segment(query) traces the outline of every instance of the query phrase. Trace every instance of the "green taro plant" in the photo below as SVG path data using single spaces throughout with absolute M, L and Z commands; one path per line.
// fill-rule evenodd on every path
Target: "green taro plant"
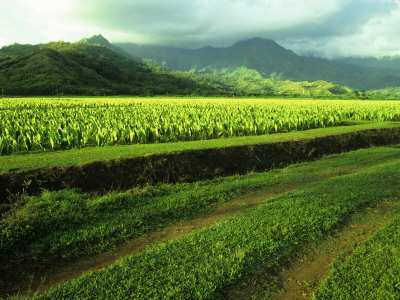
M 400 121 L 400 105 L 394 101 L 329 101 L 325 100 L 309 101 L 250 99 L 219 99 L 205 100 L 193 99 L 189 100 L 169 99 L 112 98 L 108 99 L 99 98 L 85 99 L 31 99 L 1 99 L 0 104 L 0 155 L 6 155 L 18 152 L 52 150 L 61 150 L 94 146 L 106 146 L 120 144 L 156 143 L 213 139 L 226 137 L 258 135 L 341 125 L 347 120 Z

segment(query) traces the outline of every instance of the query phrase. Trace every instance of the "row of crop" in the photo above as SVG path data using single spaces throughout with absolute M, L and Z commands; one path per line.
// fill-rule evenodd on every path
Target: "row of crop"
M 7 281 L 14 277 L 18 280 L 26 273 L 25 266 L 28 262 L 33 269 L 49 268 L 56 259 L 59 263 L 64 259 L 70 260 L 93 255 L 93 254 L 115 248 L 120 242 L 162 227 L 174 221 L 188 218 L 223 202 L 227 202 L 236 198 L 247 190 L 263 187 L 273 193 L 307 185 L 320 179 L 362 170 L 378 163 L 382 163 L 400 156 L 400 149 L 386 147 L 361 150 L 319 160 L 310 164 L 302 164 L 273 172 L 261 173 L 217 179 L 210 181 L 151 187 L 139 192 L 114 193 L 103 196 L 92 196 L 71 191 L 44 192 L 41 196 L 25 198 L 27 204 L 9 212 L 0 222 L 0 287 L 2 279 Z
M 197 105 L 148 104 L 138 105 L 116 106 L 112 105 L 95 108 L 79 107 L 72 109 L 51 109 L 0 111 L 2 122 L 0 126 L 0 154 L 8 154 L 21 151 L 31 151 L 49 149 L 53 150 L 122 144 L 169 142 L 218 138 L 222 137 L 256 135 L 295 130 L 302 130 L 320 127 L 333 126 L 341 122 L 343 118 L 335 112 L 325 111 L 318 107 L 299 107 L 293 110 L 287 107 L 271 106 L 231 105 Z
M 400 214 L 395 219 L 378 232 L 360 249 L 343 264 L 333 269 L 329 277 L 324 280 L 321 286 L 314 296 L 315 299 L 400 299 Z
M 272 172 L 254 174 L 217 179 L 210 181 L 151 187 L 139 192 L 135 191 L 98 196 L 78 193 L 74 191 L 44 192 L 41 196 L 27 197 L 25 205 L 9 212 L 0 222 L 0 285 L 13 279 L 18 279 L 27 274 L 26 265 L 34 269 L 48 268 L 55 260 L 59 263 L 65 259 L 69 260 L 89 256 L 102 251 L 113 249 L 121 242 L 159 228 L 179 219 L 184 219 L 210 208 L 214 205 L 234 199 L 247 190 L 262 187 L 266 188 L 273 193 L 304 186 L 326 178 L 364 170 L 379 163 L 383 163 L 397 159 L 400 154 L 399 148 L 385 147 L 368 149 L 327 157 L 312 163 L 307 163 Z
M 305 101 L 296 102 L 282 101 L 228 101 L 202 102 L 198 100 L 193 103 L 153 99 L 147 103 L 137 101 L 129 102 L 125 100 L 110 102 L 99 100 L 98 106 L 93 100 L 86 102 L 59 100 L 37 100 L 37 102 L 3 103 L 3 108 L 14 108 L 0 110 L 0 156 L 22 151 L 55 150 L 122 144 L 155 143 L 211 139 L 224 137 L 257 135 L 340 125 L 345 119 L 387 121 L 400 121 L 400 106 L 394 102 L 368 103 L 361 102 Z
M 381 165 L 360 173 L 330 179 L 305 189 L 277 197 L 254 209 L 249 210 L 203 230 L 180 238 L 173 239 L 169 243 L 157 245 L 146 252 L 122 260 L 109 268 L 89 274 L 54 289 L 39 298 L 46 299 L 63 298 L 94 298 L 145 299 L 207 299 L 221 297 L 228 286 L 232 285 L 248 274 L 260 271 L 261 267 L 274 268 L 294 253 L 304 243 L 321 239 L 327 233 L 335 228 L 350 214 L 363 205 L 377 203 L 392 195 L 400 186 L 399 162 Z

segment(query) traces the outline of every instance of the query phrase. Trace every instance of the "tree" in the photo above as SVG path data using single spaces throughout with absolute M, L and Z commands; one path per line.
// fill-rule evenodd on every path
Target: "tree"
M 361 99 L 365 100 L 368 99 L 367 93 L 365 89 L 364 88 L 361 92 L 360 97 L 361 95 Z
M 283 77 L 283 72 L 282 72 L 278 74 L 276 73 L 278 72 L 274 72 L 270 74 L 270 79 L 275 82 L 278 81 L 282 81 Z

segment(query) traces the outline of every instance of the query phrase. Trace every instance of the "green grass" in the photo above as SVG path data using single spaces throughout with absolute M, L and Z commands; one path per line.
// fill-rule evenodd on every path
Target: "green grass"
M 289 141 L 333 135 L 337 135 L 357 131 L 379 128 L 386 128 L 397 127 L 400 123 L 374 122 L 358 122 L 357 120 L 358 125 L 314 129 L 305 131 L 297 131 L 258 136 L 238 137 L 196 141 L 167 143 L 118 146 L 99 147 L 40 153 L 24 154 L 5 156 L 0 156 L 0 174 L 6 173 L 12 170 L 24 171 L 33 169 L 74 166 L 99 161 L 105 161 L 116 160 L 154 154 L 162 154 L 176 152 L 213 148 L 219 148 L 236 146 Z
M 381 230 L 376 233 L 373 237 L 369 239 L 365 246 L 359 249 L 356 253 L 351 256 L 347 262 L 333 269 L 329 277 L 325 279 L 318 290 L 312 298 L 317 299 L 400 299 L 400 215 L 399 215 Z
M 25 206 L 14 209 L 0 221 L 0 253 L 3 260 L 2 269 L 17 272 L 21 271 L 18 265 L 25 261 L 35 268 L 46 268 L 56 259 L 77 259 L 112 249 L 122 242 L 155 230 L 182 219 L 189 218 L 211 209 L 216 205 L 233 200 L 248 190 L 259 188 L 266 188 L 271 192 L 278 193 L 284 190 L 306 185 L 330 176 L 338 176 L 367 169 L 373 166 L 400 158 L 400 149 L 393 147 L 379 147 L 341 154 L 328 156 L 318 161 L 310 163 L 303 163 L 264 173 L 224 178 L 209 181 L 171 185 L 162 185 L 139 191 L 130 191 L 123 193 L 112 193 L 102 197 L 83 194 L 70 190 L 54 192 L 45 192 L 39 197 L 27 197 Z
M 264 268 L 274 268 L 278 266 L 306 243 L 323 239 L 325 235 L 339 226 L 345 218 L 365 205 L 374 205 L 392 196 L 400 187 L 400 161 L 394 158 L 392 161 L 380 164 L 354 174 L 340 176 L 316 183 L 302 189 L 270 199 L 256 208 L 247 210 L 231 218 L 227 218 L 208 228 L 155 246 L 145 252 L 123 259 L 112 266 L 97 272 L 93 272 L 51 290 L 39 298 L 44 299 L 86 298 L 127 299 L 157 299 L 161 298 L 180 299 L 194 298 L 199 299 L 219 298 L 226 287 L 239 281 L 245 276 L 259 272 Z

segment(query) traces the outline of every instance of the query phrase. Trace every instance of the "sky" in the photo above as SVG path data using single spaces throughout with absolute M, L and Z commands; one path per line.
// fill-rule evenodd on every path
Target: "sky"
M 218 0 L 0 0 L 0 47 L 14 43 L 31 44 L 62 40 L 72 42 L 100 33 L 111 42 L 131 42 L 141 44 L 155 44 L 191 48 L 197 48 L 209 45 L 216 47 L 229 46 L 240 40 L 254 37 L 269 38 L 301 55 L 334 58 L 344 56 L 378 56 L 400 54 L 400 0 Z

